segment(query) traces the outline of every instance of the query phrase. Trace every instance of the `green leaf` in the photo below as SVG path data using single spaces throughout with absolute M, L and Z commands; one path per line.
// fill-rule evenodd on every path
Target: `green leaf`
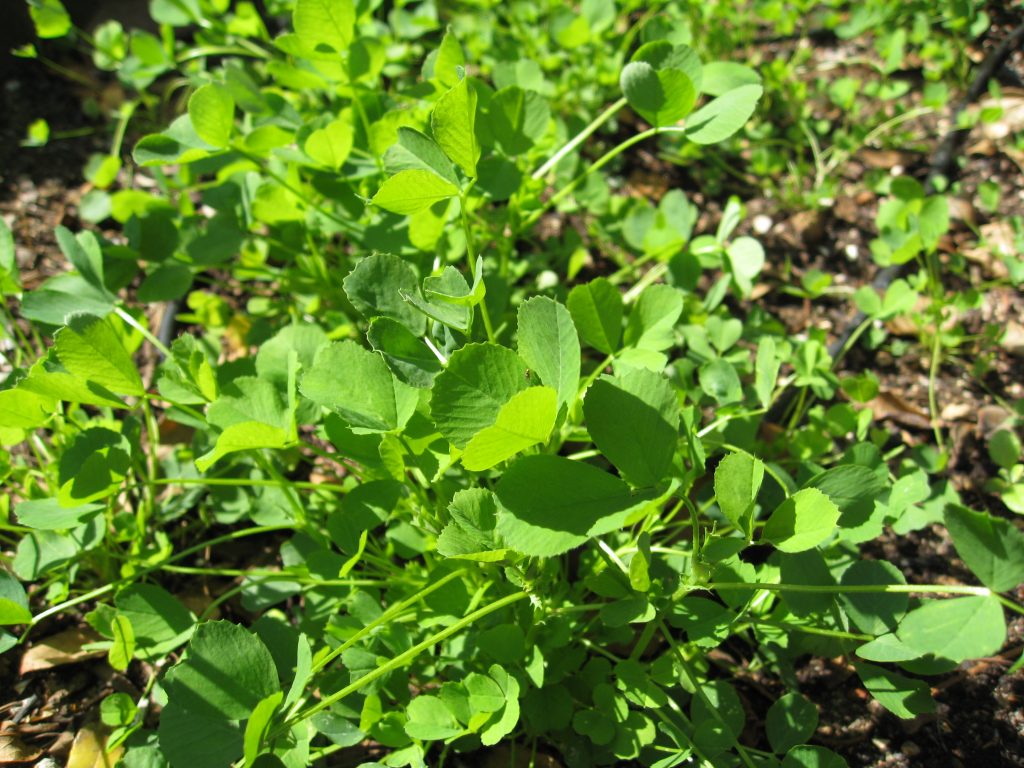
M 449 88 L 458 84 L 461 75 L 460 70 L 464 69 L 465 61 L 464 51 L 449 26 L 432 61 L 432 76 L 444 86 Z M 431 76 L 424 72 L 425 77 Z
M 188 113 L 196 134 L 205 142 L 214 148 L 223 149 L 229 145 L 234 124 L 234 101 L 226 88 L 216 84 L 207 84 L 197 89 L 188 100 Z
M 989 456 L 998 466 L 1004 469 L 1009 469 L 1019 462 L 1022 455 L 1022 448 L 1020 440 L 1014 432 L 1008 429 L 999 429 L 989 438 L 987 447 Z
M 617 350 L 622 333 L 622 323 L 624 312 L 621 294 L 607 279 L 602 277 L 574 287 L 567 298 L 567 306 L 581 338 L 587 344 L 605 354 L 611 354 Z
M 929 685 L 921 680 L 912 679 L 866 662 L 855 662 L 854 665 L 860 678 L 868 692 L 889 711 L 902 719 L 910 719 L 922 714 L 933 713 L 936 709 L 935 702 L 931 696 Z
M 104 319 L 91 315 L 79 314 L 68 317 L 66 326 L 56 333 L 54 347 L 62 365 L 73 375 L 97 384 L 117 394 L 140 396 L 146 393 L 140 376 L 130 356 L 126 351 L 121 340 L 110 325 Z
M 309 323 L 297 322 L 280 328 L 276 334 L 261 345 L 257 354 L 255 364 L 258 377 L 273 384 L 276 389 L 283 392 L 287 391 L 292 370 L 291 357 L 294 352 L 301 367 L 306 370 L 311 366 L 319 349 L 327 343 L 327 334 L 318 326 Z
M 488 122 L 495 138 L 506 155 L 513 156 L 527 151 L 545 134 L 550 117 L 550 110 L 546 101 L 540 94 L 512 85 L 501 89 L 494 94 L 487 108 Z
M 687 124 L 686 138 L 698 144 L 709 144 L 721 141 L 736 133 L 749 120 L 763 92 L 761 85 L 743 85 L 717 97 L 689 116 Z
M 190 713 L 214 720 L 240 720 L 248 718 L 258 704 L 267 697 L 279 691 L 278 673 L 271 654 L 261 640 L 241 626 L 226 621 L 205 622 L 198 626 L 188 646 L 186 656 L 167 673 L 164 683 L 170 703 Z
M 793 747 L 807 741 L 815 732 L 819 718 L 817 708 L 805 697 L 798 693 L 788 693 L 775 701 L 767 712 L 765 726 L 768 739 L 774 752 L 783 754 Z
M 36 34 L 42 39 L 53 39 L 65 36 L 72 29 L 72 20 L 60 0 L 32 0 L 29 4 L 29 12 L 36 30 Z
M 303 376 L 300 387 L 301 393 L 314 402 L 338 413 L 353 427 L 372 432 L 385 432 L 399 429 L 407 423 L 415 410 L 418 397 L 416 389 L 396 379 L 380 354 L 367 350 L 352 341 L 344 341 L 322 348 L 318 353 L 311 368 Z
M 60 484 L 57 498 L 62 505 L 72 507 L 98 500 L 114 494 L 120 487 L 131 468 L 131 444 L 125 436 L 104 428 L 95 427 L 77 433 L 60 458 L 58 480 Z
M 273 718 L 283 699 L 283 691 L 276 691 L 258 703 L 246 724 L 243 740 L 243 755 L 247 764 L 251 765 L 259 754 L 265 740 L 268 735 Z
M 200 472 L 205 472 L 220 459 L 229 454 L 256 449 L 282 449 L 292 442 L 288 431 L 279 427 L 256 421 L 247 421 L 230 425 L 218 435 L 214 448 L 205 454 L 195 459 L 195 463 Z
M 527 389 L 517 393 L 501 407 L 494 425 L 486 428 L 476 434 L 469 442 L 462 457 L 463 466 L 472 471 L 484 471 L 510 458 L 528 447 L 547 441 L 555 422 L 558 410 L 557 393 L 549 387 L 541 386 Z
M 671 384 L 663 376 L 645 369 L 632 369 L 616 377 L 601 376 L 589 389 L 584 400 L 583 409 L 588 430 L 595 444 L 628 482 L 635 487 L 648 487 L 656 485 L 668 474 L 677 445 L 680 414 L 678 398 Z
M 0 295 L 16 293 L 21 291 L 19 272 L 16 260 L 13 236 L 10 228 L 4 220 L 0 219 Z
M 704 64 L 701 91 L 712 96 L 720 96 L 741 86 L 748 85 L 761 85 L 761 76 L 750 67 L 735 62 L 723 61 L 717 61 Z
M 463 683 L 469 695 L 469 704 L 472 711 L 477 712 L 490 713 L 500 711 L 505 704 L 505 697 L 504 693 L 497 683 L 491 677 L 477 673 L 471 673 L 464 679 Z
M 625 343 L 643 349 L 657 351 L 667 349 L 675 343 L 674 328 L 683 310 L 683 297 L 681 292 L 674 287 L 662 284 L 656 284 L 650 286 L 642 292 L 631 312 L 625 334 Z
M 544 384 L 556 390 L 558 405 L 568 405 L 574 401 L 579 385 L 581 361 L 580 343 L 570 312 L 561 304 L 546 297 L 538 296 L 523 302 L 518 311 L 518 336 L 517 347 L 520 356 Z
M 458 735 L 462 730 L 453 714 L 439 697 L 425 694 L 419 694 L 406 707 L 407 722 L 404 727 L 407 734 L 412 738 L 429 741 L 442 740 Z
M 402 126 L 397 131 L 397 143 L 388 149 L 384 157 L 385 170 L 391 175 L 404 170 L 421 170 L 430 171 L 453 185 L 458 185 L 458 179 L 453 165 L 439 145 L 433 139 L 414 129 Z
M 192 768 L 223 768 L 241 757 L 243 752 L 243 732 L 240 724 L 232 720 L 214 719 L 202 714 L 191 713 L 172 701 L 161 712 L 158 730 L 160 750 L 164 758 L 172 767 L 185 766 Z
M 0 391 L 0 424 L 7 428 L 16 429 L 31 429 L 44 425 L 54 414 L 56 410 L 56 399 L 51 397 L 18 387 Z
M 839 599 L 851 621 L 863 632 L 874 635 L 880 635 L 894 630 L 905 614 L 909 603 L 909 595 L 901 593 L 840 592 Z M 899 569 L 887 561 L 860 560 L 856 562 L 843 572 L 840 583 L 844 587 L 861 586 L 905 585 L 906 581 Z
M 722 459 L 715 471 L 714 484 L 716 499 L 722 514 L 749 538 L 751 529 L 753 507 L 764 476 L 764 465 L 759 459 L 740 453 L 731 453 Z
M 492 665 L 488 671 L 490 676 L 497 684 L 505 699 L 505 705 L 497 719 L 489 723 L 480 735 L 481 743 L 487 746 L 492 746 L 497 744 L 513 730 L 518 722 L 520 713 L 519 699 L 520 687 L 516 677 L 507 673 L 499 665 Z
M 789 750 L 782 762 L 781 768 L 848 768 L 847 762 L 839 755 L 824 747 L 808 745 L 798 745 Z
M 431 398 L 431 412 L 437 428 L 448 441 L 458 448 L 465 448 L 475 434 L 495 423 L 502 406 L 516 394 L 530 386 L 526 365 L 518 355 L 510 349 L 494 344 L 467 344 L 453 353 L 444 371 L 436 377 Z
M 112 645 L 108 652 L 108 661 L 111 667 L 124 673 L 132 660 L 135 648 L 135 637 L 132 624 L 129 618 L 121 614 L 116 614 L 111 621 L 112 639 Z
M 353 0 L 297 0 L 293 13 L 293 25 L 296 33 L 305 45 L 311 49 L 316 50 L 323 44 L 340 54 L 348 49 L 353 37 L 356 14 Z
M 760 273 L 765 263 L 765 254 L 764 249 L 760 242 L 751 237 L 743 236 L 737 238 L 731 242 L 726 250 L 728 264 L 734 280 L 744 297 L 748 297 L 752 289 L 753 281 Z
M 589 538 L 621 527 L 640 499 L 632 496 L 627 485 L 621 480 L 591 465 L 557 456 L 543 454 L 521 458 L 505 472 L 495 489 L 501 508 L 498 519 L 497 531 L 507 546 L 525 555 L 541 557 L 555 556 L 581 545 Z
M 418 388 L 428 388 L 432 386 L 434 378 L 442 369 L 439 359 L 426 345 L 423 340 L 412 333 L 406 325 L 386 317 L 379 317 L 372 321 L 367 332 L 367 338 L 373 348 L 382 355 L 390 368 L 401 381 Z
M 115 693 L 108 696 L 102 701 L 100 709 L 101 713 L 101 721 L 105 724 L 113 727 L 130 725 L 134 719 L 138 710 L 135 702 L 128 693 Z
M 799 491 L 779 505 L 766 522 L 763 532 L 764 540 L 771 542 L 782 552 L 800 552 L 816 546 L 831 536 L 840 515 L 838 507 L 822 492 L 814 488 L 806 488 Z
M 178 599 L 159 586 L 150 584 L 133 584 L 118 593 L 114 602 L 119 614 L 129 619 L 135 635 L 135 656 L 145 661 L 155 662 L 161 660 L 169 653 L 188 640 L 195 626 L 194 616 Z
M 698 379 L 701 390 L 722 405 L 730 404 L 742 400 L 743 395 L 741 382 L 734 366 L 726 360 L 721 358 L 716 358 L 701 366 L 698 371 Z
M 371 200 L 373 204 L 397 214 L 408 215 L 424 211 L 434 204 L 458 194 L 458 188 L 432 171 L 424 170 L 403 170 L 386 180 Z
M 344 291 L 355 308 L 368 319 L 380 316 L 389 317 L 405 325 L 413 334 L 420 336 L 425 332 L 426 324 L 423 315 L 411 307 L 402 297 L 402 292 L 415 295 L 418 291 L 418 278 L 411 266 L 399 257 L 388 254 L 374 254 L 359 261 L 343 282 Z
M 508 554 L 495 532 L 498 508 L 494 494 L 487 489 L 474 488 L 457 491 L 447 509 L 452 519 L 438 535 L 437 546 L 438 551 L 442 556 L 485 562 L 493 562 L 505 559 Z
M 672 68 L 657 69 L 645 61 L 632 61 L 624 67 L 620 79 L 620 85 L 627 100 L 632 108 L 653 126 L 657 127 L 670 125 L 682 119 L 690 112 L 696 100 L 697 92 L 689 76 L 680 70 Z
M 997 598 L 990 596 L 965 597 L 940 600 L 930 600 L 907 614 L 899 625 L 896 634 L 900 641 L 919 655 L 929 654 L 958 663 L 969 659 L 985 657 L 998 651 L 1005 640 L 1006 630 L 1002 607 Z
M 307 137 L 303 148 L 307 155 L 316 162 L 335 171 L 341 168 L 348 157 L 353 145 L 353 125 L 350 119 L 339 118 L 314 131 Z
M 198 0 L 151 0 L 148 4 L 149 12 L 154 21 L 160 24 L 166 24 L 177 27 L 185 26 L 199 22 L 201 18 L 201 13 Z
M 435 139 L 447 156 L 461 168 L 471 178 L 476 178 L 480 149 L 476 137 L 476 119 L 477 97 L 476 91 L 470 87 L 467 78 L 463 78 L 460 82 L 444 94 L 436 103 L 431 115 L 431 129 Z
M 1024 534 L 1008 521 L 982 512 L 975 512 L 954 503 L 946 507 L 944 515 L 945 523 L 958 554 L 971 571 L 989 588 L 998 593 L 1012 590 L 1024 581 Z
M 74 528 L 82 524 L 97 513 L 103 506 L 99 504 L 85 504 L 68 507 L 62 506 L 57 498 L 46 498 L 22 501 L 15 506 L 14 511 L 19 524 L 39 530 L 57 530 Z
M 0 626 L 6 626 L 31 623 L 32 618 L 27 595 L 19 580 L 15 576 L 4 569 L 0 568 Z
M 108 294 L 104 281 L 103 257 L 100 245 L 95 235 L 88 231 L 80 233 L 77 237 L 66 228 L 62 226 L 55 227 L 54 233 L 61 251 L 85 281 L 95 288 L 102 294 Z
M 775 557 L 779 567 L 779 579 L 782 584 L 795 587 L 804 586 L 835 589 L 837 583 L 820 551 L 812 549 L 797 553 L 779 553 Z M 782 599 L 794 615 L 803 617 L 815 614 L 827 615 L 836 610 L 836 592 L 821 591 L 806 592 L 788 588 L 781 593 Z

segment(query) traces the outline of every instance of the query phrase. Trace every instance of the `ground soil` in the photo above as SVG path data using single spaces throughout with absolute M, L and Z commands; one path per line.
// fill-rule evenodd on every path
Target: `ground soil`
M 939 705 L 935 715 L 903 722 L 871 702 L 846 659 L 807 659 L 797 672 L 801 690 L 818 706 L 821 720 L 815 739 L 844 755 L 850 765 L 876 768 L 1000 766 L 1024 766 L 1024 672 L 1008 672 L 1024 650 L 1024 617 L 1011 620 L 1006 645 L 999 655 L 965 664 L 950 674 L 928 679 Z M 80 227 L 76 207 L 85 190 L 81 173 L 88 155 L 104 147 L 103 123 L 91 117 L 81 105 L 98 94 L 27 61 L 8 61 L 0 112 L 0 212 L 14 231 L 18 260 L 27 288 L 66 268 L 52 233 L 54 226 Z M 758 302 L 797 335 L 818 327 L 835 339 L 853 318 L 847 294 L 874 278 L 876 270 L 868 254 L 878 200 L 863 184 L 866 170 L 889 164 L 924 179 L 929 167 L 928 153 L 883 155 L 858 153 L 842 169 L 841 193 L 831 203 L 808 210 L 792 209 L 750 187 L 742 190 L 749 214 L 741 231 L 754 232 L 766 246 L 769 266 Z M 950 447 L 949 477 L 969 504 L 1014 519 L 983 484 L 996 473 L 984 450 L 985 437 L 1007 416 L 1006 403 L 1024 398 L 1024 344 L 970 344 L 938 368 L 937 397 Z M 96 717 L 96 703 L 112 689 L 137 694 L 145 678 L 144 669 L 127 676 L 112 672 L 104 661 L 89 660 L 17 678 L 21 652 L 0 655 L 0 680 L 15 682 L 0 686 L 0 719 L 4 733 L 16 733 L 25 755 L 65 760 L 75 734 Z M 977 233 L 1003 215 L 1020 211 L 1024 193 L 1021 158 L 978 132 L 965 138 L 963 161 L 949 173 L 959 184 L 952 231 L 940 250 L 947 263 L 977 240 Z M 897 327 L 888 330 L 906 342 L 906 355 L 855 348 L 843 361 L 841 372 L 871 369 L 880 378 L 882 391 L 899 396 L 877 407 L 876 416 L 898 441 L 914 446 L 932 441 L 928 401 L 928 359 L 917 328 Z M 917 583 L 975 583 L 940 526 L 899 537 L 889 533 L 865 546 L 865 555 L 891 561 Z M 1024 320 L 1024 301 L 1019 291 L 999 287 L 962 319 L 969 334 L 981 334 L 987 324 L 1007 328 Z M 777 290 L 812 268 L 829 272 L 842 293 L 813 303 L 789 297 Z M 626 171 L 629 183 L 639 188 L 645 179 L 660 179 L 661 191 L 683 182 L 677 168 L 645 152 Z M 1003 276 L 997 259 L 981 250 L 948 287 L 962 289 Z M 978 44 L 975 58 L 982 58 L 1007 30 L 1020 23 L 1022 14 L 993 3 L 994 29 Z M 77 138 L 57 139 L 44 149 L 20 148 L 29 120 L 45 117 L 54 134 L 78 132 Z M 997 215 L 984 212 L 976 196 L 980 183 L 995 180 L 1003 193 Z M 1024 84 L 1024 52 L 1013 52 L 998 75 L 1005 86 Z M 704 212 L 698 228 L 713 232 L 719 200 L 698 200 Z M 752 718 L 762 723 L 769 701 L 751 695 Z M 47 627 L 48 634 L 82 627 L 76 616 Z M 987 371 L 972 373 L 969 364 L 981 353 L 991 357 Z M 932 124 L 932 147 L 942 123 Z M 1024 602 L 1024 588 L 1015 597 Z

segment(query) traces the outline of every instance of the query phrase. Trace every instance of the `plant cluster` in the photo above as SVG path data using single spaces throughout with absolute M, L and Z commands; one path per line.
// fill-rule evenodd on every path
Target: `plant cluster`
M 39 38 L 77 40 L 123 89 L 109 153 L 90 160 L 81 217 L 119 232 L 56 230 L 70 270 L 22 292 L 9 230 L 0 231 L 0 289 L 17 303 L 0 403 L 3 561 L 0 588 L 0 649 L 10 654 L 59 617 L 81 616 L 115 670 L 146 670 L 143 699 L 114 692 L 101 703 L 107 751 L 127 767 L 307 766 L 361 743 L 374 745 L 363 766 L 441 765 L 498 743 L 519 754 L 557 753 L 565 765 L 843 766 L 843 758 L 813 741 L 819 712 L 799 691 L 795 668 L 808 655 L 846 658 L 873 699 L 902 719 L 934 711 L 927 678 L 1002 648 L 1012 591 L 1024 580 L 1024 534 L 1005 517 L 967 508 L 943 474 L 944 446 L 908 451 L 872 420 L 873 374 L 840 376 L 823 332 L 794 336 L 752 299 L 767 260 L 761 242 L 743 231 L 744 204 L 729 197 L 714 231 L 698 232 L 699 206 L 679 188 L 652 202 L 621 188 L 622 162 L 647 144 L 696 178 L 747 153 L 753 172 L 767 177 L 804 141 L 817 171 L 814 195 L 828 194 L 829 166 L 909 117 L 855 113 L 857 84 L 835 79 L 826 90 L 850 121 L 824 156 L 795 82 L 776 62 L 754 67 L 726 59 L 729 42 L 756 32 L 733 5 L 584 0 L 577 10 L 556 2 L 438 4 L 267 0 L 264 14 L 246 0 L 152 0 L 156 34 L 108 22 L 88 33 L 73 27 L 59 0 L 29 0 Z M 880 292 L 865 286 L 852 299 L 866 317 L 851 343 L 886 344 L 885 320 L 912 314 L 935 364 L 971 339 L 946 323 L 946 309 L 975 298 L 946 290 L 936 247 L 950 225 L 946 198 L 903 176 L 886 182 L 871 254 L 878 265 L 921 265 Z M 963 61 L 954 55 L 987 20 L 972 4 L 958 0 L 941 47 L 925 26 L 936 4 L 867 3 L 850 15 L 816 4 L 814 19 L 848 39 L 887 19 L 897 25 L 873 44 L 889 74 L 911 53 L 930 62 L 936 104 Z M 889 530 L 901 535 L 942 523 L 976 585 L 916 584 L 891 563 L 862 556 L 861 545 Z M 1013 512 L 1024 512 L 1021 445 L 1010 423 L 988 445 L 999 472 L 989 486 Z M 763 728 L 755 729 L 735 681 L 749 669 L 780 681 Z M 762 16 L 785 34 L 809 3 L 767 3 Z M 146 307 L 165 302 L 183 332 L 163 335 Z M 808 299 L 829 294 L 829 277 L 818 273 L 792 289 Z M 196 581 L 215 595 L 199 607 L 182 595 Z M 764 416 L 794 394 L 781 427 Z M 781 146 L 768 140 L 783 109 Z M 891 106 L 900 92 L 867 94 Z M 123 142 L 141 132 L 126 164 Z M 20 53 L 44 58 L 45 44 Z

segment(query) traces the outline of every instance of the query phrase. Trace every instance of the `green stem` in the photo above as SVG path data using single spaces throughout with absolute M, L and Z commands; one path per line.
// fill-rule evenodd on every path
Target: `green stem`
M 615 102 L 590 123 L 579 133 L 562 147 L 530 176 L 533 180 L 540 179 L 545 175 L 566 156 L 570 153 L 627 104 L 627 100 L 623 97 Z
M 935 440 L 940 452 L 945 453 L 945 447 L 944 440 L 939 423 L 940 416 L 938 407 L 936 383 L 941 362 L 941 315 L 935 319 L 935 325 L 932 343 L 928 383 L 929 416 Z
M 339 646 L 332 650 L 313 666 L 310 674 L 314 675 L 324 669 L 335 659 L 341 655 L 350 647 L 371 633 L 374 629 L 389 622 L 392 618 L 414 605 L 428 595 L 444 586 L 450 582 L 467 574 L 468 568 L 461 568 L 450 573 L 433 583 L 420 589 L 412 596 L 390 607 L 375 619 L 359 630 L 351 637 Z
M 635 135 L 625 140 L 604 154 L 571 182 L 557 192 L 523 222 L 523 229 L 531 226 L 548 210 L 553 207 L 570 194 L 593 173 L 599 170 L 620 154 L 634 145 L 656 135 L 664 133 L 683 133 L 686 129 L 681 126 L 664 126 L 651 128 Z
M 350 233 L 356 233 L 358 229 L 353 222 L 341 218 L 331 211 L 314 201 L 311 197 L 295 187 L 283 176 L 270 168 L 268 164 L 261 158 L 235 145 L 233 149 L 248 160 L 260 167 L 261 171 L 291 193 L 308 206 L 336 224 L 344 230 Z
M 663 620 L 659 617 L 657 621 L 659 630 L 672 649 L 695 695 L 723 728 L 725 732 L 731 735 L 732 731 L 716 707 L 712 704 L 692 668 L 688 660 L 672 636 Z M 735 736 L 732 736 L 734 746 L 742 761 L 749 768 L 755 768 L 751 758 Z
M 280 487 L 280 481 L 273 479 L 223 478 L 197 477 L 199 478 L 163 478 L 153 481 L 157 485 L 199 485 L 241 487 Z M 322 491 L 337 494 L 347 493 L 347 489 L 339 484 L 289 480 L 288 482 L 291 487 L 304 490 Z
M 283 732 L 299 722 L 306 720 L 359 690 L 371 682 L 405 665 L 436 644 L 459 632 L 487 615 L 528 597 L 527 593 L 519 592 L 507 596 L 477 610 L 444 629 L 438 632 L 359 678 L 338 691 L 326 697 L 310 708 L 285 722 L 280 730 Z
M 111 592 L 124 584 L 137 580 L 146 575 L 161 569 L 168 564 L 181 560 L 209 547 L 255 535 L 294 529 L 293 523 L 275 525 L 259 526 L 233 532 L 192 546 L 158 563 L 144 567 L 132 574 L 55 605 L 37 614 L 21 636 L 18 642 L 23 642 L 27 637 L 31 629 L 50 616 L 58 614 L 74 606 L 102 596 Z
M 171 358 L 171 351 L 153 334 L 126 311 L 120 307 L 115 306 L 114 311 L 124 322 L 139 332 L 166 358 Z

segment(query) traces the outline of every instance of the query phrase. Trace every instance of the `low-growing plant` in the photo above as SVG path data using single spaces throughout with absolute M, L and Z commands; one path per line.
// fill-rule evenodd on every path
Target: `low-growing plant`
M 179 93 L 182 114 L 134 144 L 133 160 L 154 184 L 99 193 L 91 202 L 124 227 L 121 240 L 59 228 L 56 238 L 72 270 L 22 293 L 9 230 L 0 229 L 0 287 L 30 326 L 11 320 L 13 370 L 0 389 L 5 486 L 3 540 L 12 553 L 0 583 L 0 649 L 9 653 L 57 617 L 82 616 L 113 669 L 145 671 L 144 696 L 111 693 L 100 706 L 109 749 L 122 748 L 124 766 L 305 766 L 357 744 L 373 745 L 363 765 L 436 765 L 499 743 L 531 754 L 556 750 L 566 765 L 842 766 L 842 757 L 814 742 L 818 709 L 800 693 L 795 670 L 805 655 L 843 657 L 875 701 L 901 719 L 934 711 L 927 677 L 999 651 L 1006 638 L 1005 611 L 1024 612 L 1008 594 L 1024 580 L 1024 535 L 1004 518 L 968 509 L 926 451 L 901 456 L 864 406 L 878 391 L 870 373 L 839 378 L 822 332 L 795 338 L 750 300 L 766 262 L 761 243 L 736 231 L 746 214 L 740 199 L 728 199 L 714 233 L 695 234 L 698 208 L 678 189 L 651 203 L 614 193 L 608 172 L 644 140 L 682 156 L 741 134 L 763 94 L 760 74 L 735 62 L 703 60 L 666 18 L 632 3 L 586 2 L 576 14 L 553 2 L 453 14 L 444 25 L 432 3 L 390 8 L 333 0 L 267 3 L 275 17 L 290 11 L 290 28 L 273 37 L 250 3 L 152 2 L 161 37 L 104 26 L 91 37 L 97 61 L 140 94 L 120 125 L 112 158 L 136 109 L 156 110 L 153 88 Z M 889 529 L 901 535 L 942 523 L 977 585 L 911 583 L 893 563 L 862 556 L 860 546 Z M 882 211 L 875 258 L 892 264 L 933 256 L 946 202 L 900 180 Z M 865 326 L 911 310 L 937 267 L 930 261 L 920 277 L 856 294 Z M 763 728 L 755 727 L 740 692 L 743 666 L 766 670 L 779 682 Z M 163 339 L 142 306 L 179 300 L 185 332 Z M 32 3 L 41 37 L 66 34 L 57 0 Z M 994 437 L 991 456 L 1016 484 L 1020 443 Z M 781 428 L 764 417 L 790 390 L 798 395 Z M 585 52 L 607 47 L 619 53 L 590 71 Z M 613 266 L 596 265 L 591 239 L 606 251 Z M 581 230 L 541 234 L 578 216 Z M 193 583 L 208 587 L 208 600 L 185 599 Z M 547 24 L 539 40 L 517 29 Z

